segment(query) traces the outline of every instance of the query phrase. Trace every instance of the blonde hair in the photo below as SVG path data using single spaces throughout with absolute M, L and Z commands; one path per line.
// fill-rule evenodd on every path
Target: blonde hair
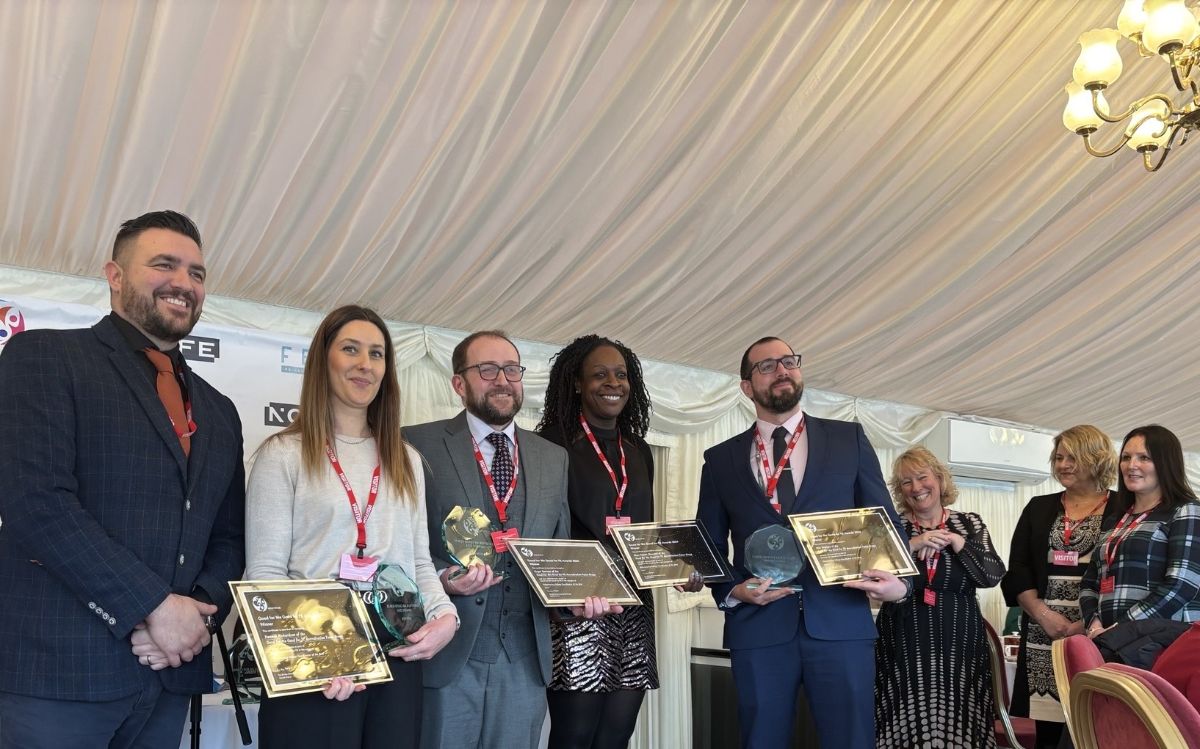
M 931 451 L 922 446 L 914 446 L 905 451 L 894 461 L 889 486 L 897 512 L 904 514 L 911 513 L 911 507 L 901 487 L 901 472 L 907 469 L 916 469 L 925 468 L 934 474 L 940 485 L 941 504 L 943 507 L 951 505 L 956 501 L 959 492 L 950 471 Z
M 1058 452 L 1064 452 L 1073 458 L 1079 470 L 1094 483 L 1098 492 L 1105 491 L 1116 482 L 1118 469 L 1118 458 L 1111 439 L 1097 427 L 1090 425 L 1076 425 L 1053 437 L 1053 447 L 1049 458 L 1053 473 L 1055 456 Z

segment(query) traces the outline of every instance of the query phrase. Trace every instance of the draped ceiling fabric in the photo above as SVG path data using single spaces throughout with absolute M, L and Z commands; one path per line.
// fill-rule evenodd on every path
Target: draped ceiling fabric
M 1145 174 L 1131 152 L 1105 161 L 1089 157 L 1059 122 L 1079 32 L 1115 23 L 1120 0 L 697 2 L 525 2 L 0 0 L 0 264 L 96 278 L 118 222 L 150 208 L 176 207 L 196 217 L 206 238 L 210 293 L 317 312 L 353 299 L 376 307 L 389 319 L 456 329 L 502 326 L 527 339 L 559 344 L 593 329 L 615 336 L 654 359 L 730 372 L 747 342 L 767 332 L 786 337 L 805 353 L 805 380 L 813 388 L 1057 428 L 1092 420 L 1117 435 L 1139 422 L 1160 421 L 1200 447 L 1197 279 L 1200 271 L 1194 198 L 1200 146 L 1184 145 L 1158 174 Z M 1126 55 L 1126 73 L 1108 97 L 1114 108 L 1168 83 L 1165 65 Z

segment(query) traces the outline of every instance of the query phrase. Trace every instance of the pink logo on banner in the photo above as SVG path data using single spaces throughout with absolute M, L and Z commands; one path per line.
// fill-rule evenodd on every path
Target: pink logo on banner
M 25 320 L 20 310 L 14 306 L 0 306 L 0 350 L 17 334 L 25 330 Z M 4 304 L 0 299 L 0 305 Z

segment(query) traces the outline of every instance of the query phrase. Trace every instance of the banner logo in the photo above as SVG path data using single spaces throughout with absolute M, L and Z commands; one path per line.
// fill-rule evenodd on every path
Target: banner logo
M 0 350 L 15 336 L 27 329 L 22 312 L 14 305 L 6 304 L 0 299 Z
M 184 358 L 190 361 L 211 363 L 220 357 L 220 339 L 198 336 L 188 336 L 179 341 L 180 351 Z
M 309 350 L 305 347 L 280 346 L 280 368 L 283 373 L 302 374 Z
M 282 403 L 270 402 L 264 409 L 264 425 L 275 427 L 285 427 L 290 425 L 295 419 L 299 409 L 298 404 Z

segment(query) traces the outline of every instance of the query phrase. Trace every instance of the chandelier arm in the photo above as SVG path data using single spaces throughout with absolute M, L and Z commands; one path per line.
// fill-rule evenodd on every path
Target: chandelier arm
M 1085 148 L 1090 155 L 1102 158 L 1110 156 L 1118 152 L 1131 138 L 1131 134 L 1127 134 L 1123 135 L 1122 139 L 1109 150 L 1097 150 L 1091 143 L 1090 138 L 1090 134 L 1083 134 Z
M 1162 153 L 1157 164 L 1152 166 L 1151 153 L 1150 151 L 1143 152 L 1143 164 L 1146 170 L 1150 172 L 1155 172 L 1164 164 L 1170 152 L 1174 145 L 1174 141 L 1181 131 L 1185 132 L 1184 140 L 1179 144 L 1182 145 L 1186 140 L 1186 129 L 1181 127 L 1180 123 L 1175 123 L 1171 134 L 1166 145 L 1161 149 Z
M 1176 57 L 1176 51 L 1172 50 L 1168 55 L 1168 62 L 1171 70 L 1173 81 L 1179 91 L 1185 91 L 1186 88 L 1183 82 L 1187 77 L 1191 67 L 1190 59 L 1186 61 L 1187 70 L 1180 71 L 1181 64 Z
M 1112 123 L 1118 123 L 1128 118 L 1140 107 L 1153 100 L 1159 100 L 1167 106 L 1169 114 L 1176 113 L 1172 99 L 1165 94 L 1157 93 L 1134 101 L 1126 111 L 1119 115 L 1114 116 L 1100 111 L 1098 105 L 1099 89 L 1092 89 L 1092 100 L 1094 113 L 1104 121 Z

